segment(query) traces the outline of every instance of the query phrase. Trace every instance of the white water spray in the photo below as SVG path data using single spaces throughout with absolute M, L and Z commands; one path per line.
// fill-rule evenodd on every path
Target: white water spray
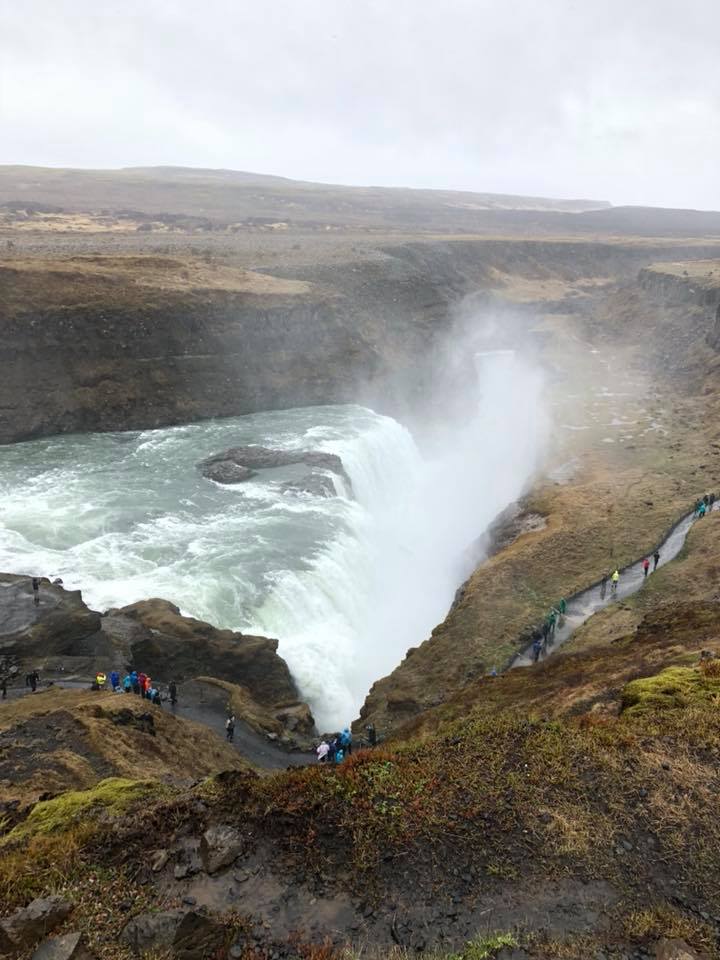
M 282 576 L 257 614 L 258 628 L 277 632 L 282 639 L 280 649 L 313 706 L 321 728 L 330 728 L 355 717 L 372 682 L 392 670 L 410 647 L 424 641 L 446 614 L 458 586 L 469 572 L 464 565 L 468 547 L 484 532 L 492 520 L 521 494 L 536 467 L 547 433 L 540 374 L 508 350 L 477 355 L 482 397 L 464 425 L 447 428 L 432 459 L 423 459 L 409 432 L 389 418 L 381 418 L 374 429 L 349 447 L 341 441 L 323 443 L 324 448 L 342 455 L 357 496 L 351 534 L 340 536 L 318 557 L 309 570 Z

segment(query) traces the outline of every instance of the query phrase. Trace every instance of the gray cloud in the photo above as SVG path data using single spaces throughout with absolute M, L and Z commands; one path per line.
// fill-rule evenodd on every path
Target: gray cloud
M 0 161 L 89 167 L 164 163 L 235 168 L 336 182 L 442 187 L 559 196 L 583 196 L 625 202 L 720 208 L 720 73 L 716 65 L 720 10 L 717 0 L 535 0 L 391 0 L 143 0 L 67 0 L 63 2 L 0 0 Z

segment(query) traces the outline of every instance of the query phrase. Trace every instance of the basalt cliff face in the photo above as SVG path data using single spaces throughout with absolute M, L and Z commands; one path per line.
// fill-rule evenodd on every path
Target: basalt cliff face
M 452 392 L 441 362 L 446 341 L 458 317 L 458 306 L 472 293 L 485 306 L 518 277 L 529 284 L 566 285 L 588 277 L 608 279 L 631 272 L 654 256 L 679 256 L 688 249 L 581 242 L 496 241 L 455 239 L 367 247 L 332 262 L 307 262 L 265 272 L 243 266 L 230 256 L 76 255 L 57 258 L 11 256 L 0 262 L 0 326 L 4 339 L 0 355 L 0 443 L 66 432 L 151 428 L 207 418 L 326 403 L 363 402 L 407 420 L 424 415 Z

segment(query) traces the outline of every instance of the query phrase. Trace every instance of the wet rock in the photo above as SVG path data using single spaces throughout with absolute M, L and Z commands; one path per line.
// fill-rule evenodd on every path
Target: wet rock
M 655 952 L 656 960 L 702 960 L 702 956 L 694 951 L 685 941 L 678 939 L 667 939 L 663 938 L 656 943 Z
M 210 918 L 195 911 L 178 909 L 154 914 L 143 914 L 136 917 L 127 924 L 120 936 L 122 941 L 130 946 L 136 953 L 141 954 L 151 951 L 170 950 L 171 956 L 180 960 L 201 960 L 212 955 L 222 939 L 223 931 L 222 927 Z
M 231 464 L 252 471 L 296 464 L 300 464 L 330 471 L 342 476 L 349 485 L 350 481 L 339 456 L 321 451 L 285 450 L 276 450 L 259 446 L 234 447 L 214 455 L 199 463 L 198 467 L 205 476 L 207 470 L 217 464 Z
M 44 942 L 33 955 L 32 960 L 94 960 L 94 956 L 89 950 L 83 941 L 82 935 L 79 931 L 50 939 Z
M 29 947 L 59 926 L 67 917 L 74 908 L 71 903 L 59 896 L 35 899 L 26 907 L 18 910 L 0 922 L 0 946 L 4 939 L 15 947 Z
M 204 869 L 210 874 L 230 865 L 242 852 L 244 845 L 243 837 L 237 829 L 229 825 L 215 825 L 207 829 L 200 840 L 200 856 Z
M 317 473 L 311 473 L 298 480 L 289 481 L 281 485 L 282 492 L 297 493 L 308 493 L 312 495 L 326 498 L 330 498 L 336 496 L 337 492 L 334 484 L 331 478 L 325 474 Z
M 201 468 L 202 475 L 206 478 L 222 484 L 233 484 L 243 482 L 256 476 L 256 471 L 253 470 L 228 460 L 222 460 L 204 464 Z

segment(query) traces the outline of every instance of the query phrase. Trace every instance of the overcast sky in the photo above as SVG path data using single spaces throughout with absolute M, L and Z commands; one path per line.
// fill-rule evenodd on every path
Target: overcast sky
M 0 0 L 0 162 L 63 166 L 104 167 L 162 164 L 234 168 L 328 182 L 452 188 L 720 209 L 720 0 L 294 0 Z

